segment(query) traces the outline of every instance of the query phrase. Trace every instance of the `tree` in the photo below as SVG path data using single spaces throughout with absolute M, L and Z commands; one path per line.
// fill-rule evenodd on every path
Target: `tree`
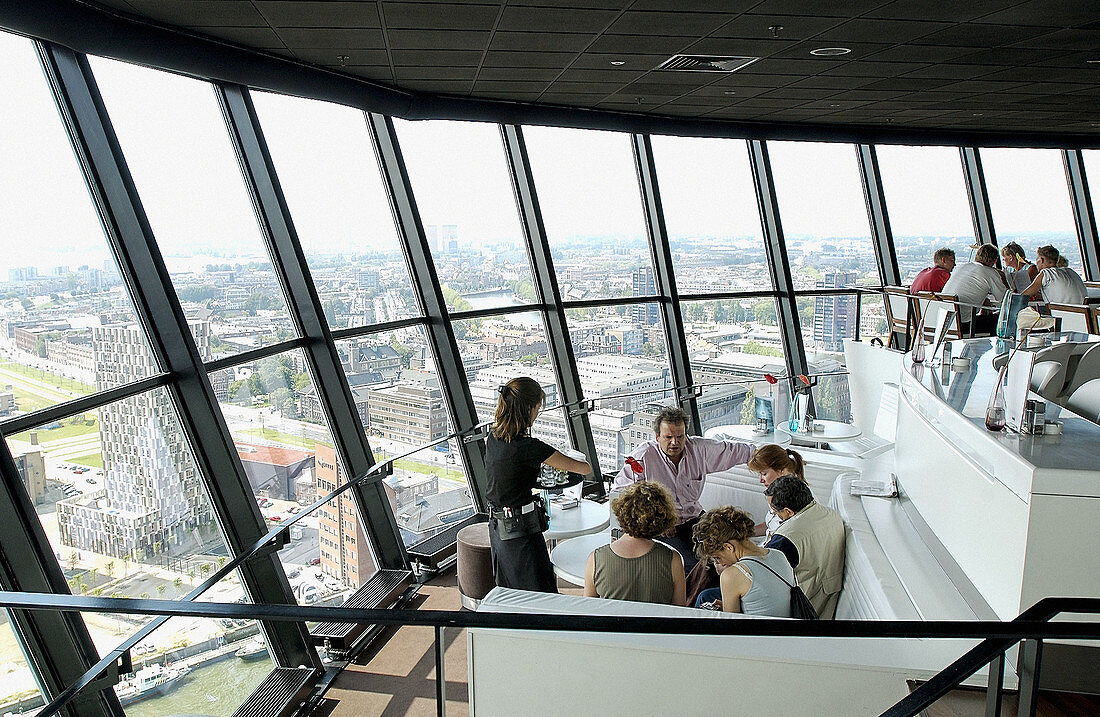
M 183 582 L 182 578 L 177 576 L 173 581 L 173 584 L 175 588 L 177 595 L 179 595 L 181 591 Z
M 109 579 L 112 577 L 114 566 L 114 560 L 109 561 L 105 562 L 104 567 L 107 578 Z
M 161 583 L 156 586 L 156 591 L 159 598 L 162 598 L 167 588 L 166 584 Z
M 740 423 L 746 425 L 755 424 L 755 390 L 750 386 L 745 396 L 740 417 Z
M 212 564 L 208 562 L 205 562 L 200 565 L 200 571 L 204 576 L 211 572 Z

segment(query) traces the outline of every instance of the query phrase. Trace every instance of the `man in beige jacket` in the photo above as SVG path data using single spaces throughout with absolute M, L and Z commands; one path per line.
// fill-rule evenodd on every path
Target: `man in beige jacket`
M 797 582 L 813 605 L 821 619 L 833 619 L 843 581 L 845 558 L 845 526 L 838 513 L 816 502 L 805 482 L 790 475 L 777 478 L 765 491 L 766 500 L 782 522 L 765 547 L 778 549 L 786 555 L 794 570 Z

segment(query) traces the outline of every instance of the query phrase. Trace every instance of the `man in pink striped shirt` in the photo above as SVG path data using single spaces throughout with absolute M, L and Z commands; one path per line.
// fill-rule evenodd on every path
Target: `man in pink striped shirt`
M 687 435 L 687 414 L 679 407 L 665 407 L 654 420 L 655 439 L 639 446 L 627 460 L 627 464 L 615 478 L 613 488 L 621 488 L 638 481 L 656 481 L 669 490 L 680 514 L 680 522 L 673 534 L 660 539 L 682 553 L 687 571 L 696 562 L 692 541 L 692 528 L 703 512 L 699 499 L 707 474 L 728 469 L 748 462 L 755 450 L 752 444 L 720 441 Z

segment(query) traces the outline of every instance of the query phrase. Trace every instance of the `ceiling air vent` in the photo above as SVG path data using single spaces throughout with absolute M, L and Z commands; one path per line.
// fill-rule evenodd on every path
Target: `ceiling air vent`
M 654 69 L 659 70 L 689 72 L 709 72 L 732 73 L 760 59 L 756 57 L 733 56 L 693 55 L 674 55 Z

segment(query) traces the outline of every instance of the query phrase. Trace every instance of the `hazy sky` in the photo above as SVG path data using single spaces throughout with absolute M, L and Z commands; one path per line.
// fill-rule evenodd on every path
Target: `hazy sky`
M 238 260 L 265 256 L 261 238 L 212 90 L 205 82 L 93 57 L 92 65 L 155 233 L 171 269 L 181 270 L 235 256 Z M 0 257 L 0 279 L 12 266 L 96 265 L 108 257 L 106 244 L 29 40 L 0 34 L 0 88 L 6 101 L 0 105 L 0 225 L 7 249 Z M 363 116 L 356 109 L 254 92 L 256 106 L 306 252 L 396 250 L 396 236 Z M 425 224 L 458 224 L 462 240 L 517 238 L 520 231 L 497 126 L 477 123 L 395 122 Z M 629 136 L 616 133 L 533 127 L 524 130 L 550 241 L 597 235 L 645 236 Z M 759 237 L 760 226 L 742 141 L 655 137 L 654 147 L 670 233 Z M 778 142 L 769 144 L 784 229 L 788 235 L 867 236 L 868 228 L 854 150 L 850 145 Z M 972 232 L 957 148 L 879 148 L 892 225 L 897 235 L 967 235 Z M 1043 232 L 1074 234 L 1062 163 L 1057 150 L 983 150 L 982 157 L 998 235 Z M 1100 152 L 1087 151 L 1085 164 L 1100 176 Z

